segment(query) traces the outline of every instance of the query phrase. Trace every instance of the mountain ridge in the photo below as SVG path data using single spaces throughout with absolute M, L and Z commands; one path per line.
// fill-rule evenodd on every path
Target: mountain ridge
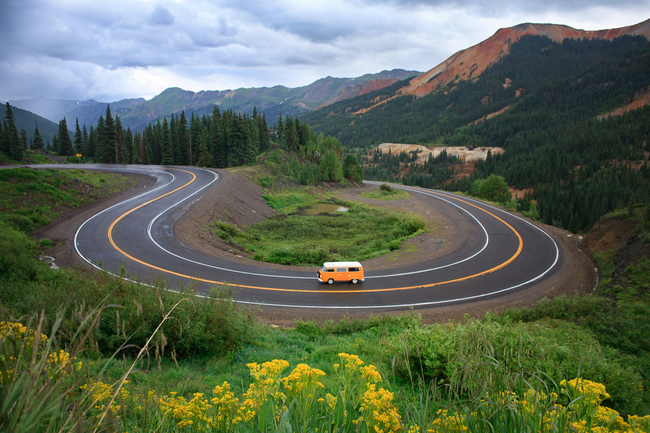
M 582 30 L 559 24 L 547 24 L 523 23 L 512 27 L 499 29 L 493 36 L 473 46 L 457 52 L 438 65 L 411 80 L 408 86 L 398 91 L 398 95 L 414 95 L 419 98 L 448 85 L 452 81 L 466 80 L 478 77 L 485 69 L 505 56 L 509 51 L 509 47 L 526 35 L 548 36 L 552 41 L 561 42 L 567 38 L 573 39 L 594 38 L 610 40 L 625 35 L 633 36 L 638 35 L 643 36 L 650 41 L 650 19 L 637 24 L 620 28 L 591 31 Z
M 107 103 L 94 101 L 60 100 L 43 98 L 9 101 L 10 105 L 30 111 L 49 119 L 54 122 L 58 122 L 65 117 L 69 125 L 74 125 L 75 119 L 79 118 L 79 123 L 89 126 L 96 123 L 100 116 L 105 115 L 107 106 L 111 107 L 111 113 L 119 116 L 123 125 L 137 131 L 144 129 L 150 122 L 185 111 L 189 118 L 191 111 L 196 115 L 210 114 L 215 107 L 225 110 L 231 109 L 235 111 L 251 114 L 255 108 L 269 118 L 274 119 L 280 114 L 293 116 L 316 109 L 320 106 L 326 105 L 376 89 L 382 88 L 421 72 L 400 69 L 395 69 L 353 78 L 335 78 L 330 76 L 317 80 L 309 85 L 295 88 L 290 88 L 279 85 L 271 87 L 229 89 L 225 90 L 201 90 L 196 92 L 175 87 L 170 87 L 149 100 L 142 98 L 136 98 Z

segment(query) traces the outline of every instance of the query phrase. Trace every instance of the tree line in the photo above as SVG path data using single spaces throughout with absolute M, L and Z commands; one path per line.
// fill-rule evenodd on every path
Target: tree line
M 316 135 L 306 122 L 296 118 L 279 116 L 276 123 L 269 128 L 264 114 L 259 114 L 255 108 L 251 116 L 228 110 L 223 112 L 215 106 L 211 115 L 196 116 L 192 113 L 189 121 L 184 112 L 149 124 L 142 132 L 133 133 L 130 128 L 123 129 L 119 116 L 113 116 L 108 105 L 105 115 L 100 116 L 96 125 L 80 126 L 77 118 L 73 138 L 69 132 L 66 118 L 61 120 L 51 146 L 45 146 L 36 128 L 31 149 L 42 149 L 47 147 L 61 156 L 67 156 L 72 163 L 80 161 L 113 164 L 191 165 L 206 167 L 224 168 L 255 164 L 259 156 L 274 149 L 278 150 L 266 161 L 275 161 L 275 166 L 280 168 L 279 172 L 292 177 L 301 184 L 315 184 L 321 182 L 342 182 L 346 179 L 356 182 L 363 180 L 363 172 L 355 155 L 345 155 L 344 148 L 335 137 Z M 9 139 L 16 134 L 11 110 L 8 104 L 2 135 L 2 147 L 0 151 L 19 162 L 28 143 Z

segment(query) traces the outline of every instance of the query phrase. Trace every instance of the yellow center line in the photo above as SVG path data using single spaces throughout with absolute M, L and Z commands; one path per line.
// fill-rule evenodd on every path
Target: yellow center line
M 428 288 L 451 283 L 463 281 L 475 278 L 494 272 L 507 266 L 515 260 L 520 255 L 523 248 L 523 241 L 521 236 L 512 226 L 496 215 L 470 202 L 461 199 L 455 196 L 417 188 L 411 188 L 409 189 L 423 191 L 427 193 L 439 195 L 455 200 L 459 201 L 482 211 L 499 221 L 512 230 L 518 239 L 519 243 L 517 251 L 506 261 L 490 269 L 471 275 L 450 280 L 427 284 L 380 289 L 358 290 L 318 290 L 296 289 L 278 288 L 244 285 L 206 279 L 192 276 L 172 271 L 147 263 L 128 254 L 118 247 L 115 243 L 112 236 L 112 232 L 116 224 L 125 217 L 131 213 L 151 203 L 156 201 L 184 188 L 194 182 L 196 178 L 194 174 L 188 171 L 179 169 L 174 169 L 191 174 L 193 178 L 183 186 L 140 205 L 126 212 L 113 221 L 108 230 L 108 237 L 111 244 L 116 250 L 126 257 L 144 266 L 166 273 L 191 280 L 213 284 L 226 285 L 236 287 L 269 291 L 311 293 L 361 293 L 384 292 L 406 290 L 410 290 L 418 288 Z

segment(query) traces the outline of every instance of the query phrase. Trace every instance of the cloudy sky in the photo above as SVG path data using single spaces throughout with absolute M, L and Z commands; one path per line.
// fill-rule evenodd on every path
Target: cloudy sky
M 169 87 L 180 87 L 189 90 L 219 90 L 280 85 L 299 88 L 325 76 L 354 77 L 387 69 L 429 70 L 457 51 L 481 42 L 503 27 L 509 27 L 525 22 L 565 24 L 578 29 L 597 30 L 633 25 L 650 18 L 650 0 L 468 0 L 114 0 L 103 2 L 92 0 L 2 0 L 0 18 L 0 101 L 41 97 L 113 102 L 124 98 L 143 97 L 149 99 Z

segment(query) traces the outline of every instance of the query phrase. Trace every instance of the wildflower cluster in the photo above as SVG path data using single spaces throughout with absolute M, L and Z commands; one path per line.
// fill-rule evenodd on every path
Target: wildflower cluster
M 596 432 L 637 433 L 650 431 L 650 416 L 641 417 L 630 415 L 626 423 L 616 410 L 599 405 L 601 402 L 610 397 L 604 385 L 584 379 L 574 379 L 569 381 L 563 380 L 560 384 L 560 393 L 569 397 L 568 402 L 565 406 L 558 402 L 559 398 L 557 393 L 547 394 L 530 389 L 520 398 L 517 394 L 510 392 L 503 392 L 496 396 L 486 396 L 474 411 L 467 410 L 451 411 L 444 409 L 439 410 L 428 432 L 462 432 L 473 431 L 477 425 L 487 422 L 503 431 L 518 430 L 532 430 L 542 432 L 566 431 L 579 432 Z
M 21 323 L 15 322 L 8 322 L 2 321 L 0 324 L 0 338 L 11 338 L 15 340 L 19 340 L 24 342 L 28 345 L 32 347 L 36 334 L 33 329 L 29 329 Z M 49 340 L 47 336 L 41 333 L 39 337 L 41 346 Z
M 162 423 L 179 430 L 233 432 L 255 429 L 277 430 L 282 423 L 290 424 L 294 431 L 326 431 L 343 424 L 351 426 L 356 430 L 377 433 L 402 431 L 401 417 L 393 403 L 393 394 L 381 387 L 382 377 L 373 365 L 366 366 L 356 355 L 340 354 L 341 364 L 336 365 L 339 390 L 336 396 L 326 392 L 325 385 L 320 381 L 327 375 L 322 371 L 303 363 L 299 364 L 286 376 L 281 376 L 289 364 L 283 360 L 275 360 L 261 364 L 255 363 L 248 364 L 252 381 L 240 399 L 235 396 L 227 382 L 213 389 L 213 398 L 209 400 L 201 393 L 197 393 L 189 400 L 174 393 L 157 399 L 158 407 L 164 419 Z
M 38 332 L 18 322 L 8 322 L 2 321 L 0 325 L 0 364 L 3 368 L 0 377 L 0 383 L 10 381 L 16 370 L 28 369 L 27 364 L 34 358 L 44 362 L 44 372 L 51 378 L 57 374 L 65 374 L 73 369 L 80 370 L 82 362 L 72 363 L 76 360 L 65 350 L 49 353 L 47 345 L 49 340 L 47 335 Z
M 89 385 L 85 384 L 80 387 L 81 391 L 86 391 L 89 395 L 92 402 L 92 408 L 96 414 L 101 414 L 105 411 L 107 403 L 109 404 L 109 408 L 113 414 L 121 410 L 124 406 L 124 402 L 129 396 L 129 392 L 124 387 L 120 387 L 119 392 L 113 399 L 115 391 L 114 387 L 101 381 L 97 381 Z M 128 380 L 123 383 L 128 384 Z
M 163 397 L 159 399 L 159 407 L 163 415 L 173 418 L 177 423 L 178 428 L 182 428 L 196 425 L 199 430 L 208 430 L 204 427 L 212 426 L 213 420 L 210 416 L 211 406 L 207 399 L 203 393 L 194 393 L 192 399 L 188 400 L 181 396 L 177 397 L 175 392 L 172 392 L 169 397 Z
M 344 353 L 339 353 L 340 364 L 334 364 L 335 370 L 343 385 L 344 392 L 340 394 L 342 398 L 349 399 L 354 403 L 354 407 L 358 409 L 360 416 L 354 420 L 355 424 L 366 427 L 369 431 L 377 433 L 392 432 L 399 432 L 403 429 L 400 415 L 393 403 L 393 393 L 377 386 L 383 381 L 381 375 L 373 365 L 364 366 L 364 362 L 357 356 Z

